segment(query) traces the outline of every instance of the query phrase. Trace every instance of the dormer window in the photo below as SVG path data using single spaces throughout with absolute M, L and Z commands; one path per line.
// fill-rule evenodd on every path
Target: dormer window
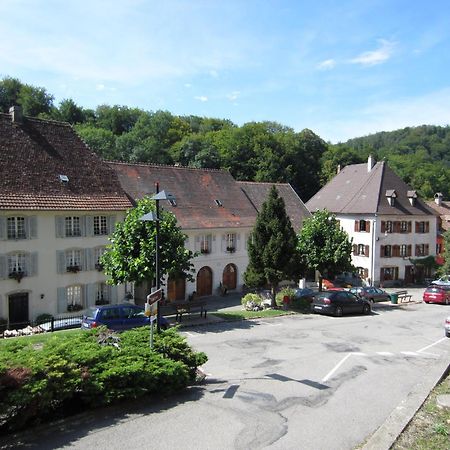
M 410 190 L 412 191 L 408 191 L 407 194 L 408 199 L 411 205 L 411 206 L 415 206 L 416 202 L 418 195 L 417 197 L 417 192 L 414 190 Z
M 173 207 L 176 207 L 177 205 L 176 200 L 171 198 L 168 199 L 169 204 Z
M 60 181 L 64 184 L 67 184 L 69 181 L 69 179 L 67 175 L 61 174 L 59 176 Z
M 218 199 L 215 199 L 214 201 L 218 207 L 222 207 L 223 206 L 222 202 Z
M 390 206 L 394 206 L 395 204 L 395 200 L 397 197 L 396 191 L 394 190 L 386 190 L 386 194 L 385 195 L 387 199 Z

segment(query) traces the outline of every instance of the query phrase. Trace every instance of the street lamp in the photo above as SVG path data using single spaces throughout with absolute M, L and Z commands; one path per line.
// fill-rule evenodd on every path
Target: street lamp
M 159 208 L 160 210 L 159 202 L 162 200 L 175 200 L 175 196 L 171 194 L 164 191 L 159 192 L 159 182 L 155 182 L 155 194 L 150 199 L 155 200 L 156 208 L 156 213 L 152 211 L 146 214 L 139 219 L 142 221 L 151 221 L 155 222 L 156 227 L 155 250 L 155 270 L 156 286 L 156 290 L 160 289 L 159 259 L 159 237 L 160 225 Z M 157 332 L 160 333 L 160 308 L 158 304 L 157 313 Z

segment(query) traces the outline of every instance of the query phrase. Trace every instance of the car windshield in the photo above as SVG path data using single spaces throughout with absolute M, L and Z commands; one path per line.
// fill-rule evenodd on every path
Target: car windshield
M 431 287 L 429 287 L 425 290 L 428 292 L 436 293 L 444 291 L 443 290 L 443 289 L 439 287 L 433 286 Z
M 96 314 L 97 308 L 93 307 L 90 307 L 85 311 L 84 316 L 89 319 L 94 319 Z

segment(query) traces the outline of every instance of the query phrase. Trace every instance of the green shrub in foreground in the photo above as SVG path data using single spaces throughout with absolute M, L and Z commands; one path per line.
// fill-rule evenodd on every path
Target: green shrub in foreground
M 120 334 L 119 347 L 99 344 L 99 338 L 106 333 L 106 329 L 99 328 L 74 335 L 54 336 L 41 346 L 35 346 L 24 339 L 19 342 L 15 341 L 3 346 L 0 355 L 0 430 L 6 431 L 18 429 L 73 401 L 86 406 L 96 406 L 104 404 L 110 404 L 123 399 L 133 399 L 150 394 L 164 395 L 173 393 L 181 390 L 194 380 L 197 367 L 207 361 L 205 353 L 194 352 L 187 343 L 185 338 L 172 329 L 154 336 L 154 350 L 149 348 L 149 327 L 143 327 Z

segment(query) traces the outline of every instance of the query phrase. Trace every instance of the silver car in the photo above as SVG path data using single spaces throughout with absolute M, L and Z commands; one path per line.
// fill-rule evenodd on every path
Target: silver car
M 445 275 L 439 278 L 440 279 L 434 280 L 430 283 L 436 285 L 441 285 L 450 286 L 450 275 Z
M 448 316 L 446 320 L 444 325 L 445 331 L 445 335 L 450 338 L 450 316 Z

